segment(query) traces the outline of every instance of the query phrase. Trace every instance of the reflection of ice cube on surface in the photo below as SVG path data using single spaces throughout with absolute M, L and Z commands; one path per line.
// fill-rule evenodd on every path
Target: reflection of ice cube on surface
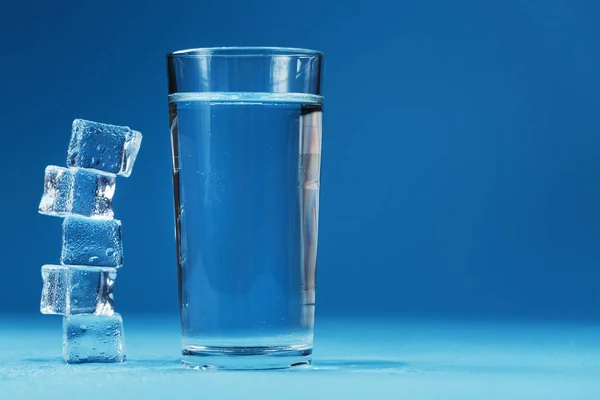
M 63 320 L 63 354 L 64 360 L 68 363 L 82 363 L 91 362 L 104 363 L 123 362 L 126 358 L 124 338 L 123 322 L 121 317 L 117 312 L 113 315 L 109 316 L 103 315 L 81 314 L 65 316 Z
M 62 245 L 61 264 L 74 265 L 103 266 L 119 267 L 123 265 L 123 253 L 122 244 L 121 221 L 116 219 L 110 220 L 97 220 L 83 217 L 71 216 L 64 219 L 63 224 L 63 234 Z
M 40 307 L 41 314 L 65 314 L 66 306 L 66 299 L 68 276 L 67 267 L 60 265 L 44 265 L 41 270 L 43 283 Z
M 45 171 L 44 186 L 44 192 L 39 207 L 39 212 L 47 215 L 63 217 L 73 214 L 81 215 L 99 219 L 109 219 L 113 218 L 112 201 L 115 189 L 116 175 L 78 168 L 67 168 L 55 166 L 47 166 Z
M 142 141 L 142 134 L 125 126 L 118 126 L 79 119 L 75 119 L 73 123 L 67 158 L 67 166 L 74 167 L 91 168 L 120 175 L 126 177 L 130 176 L 134 164 Z
M 42 269 L 43 286 L 40 310 L 43 314 L 78 314 L 85 313 L 101 315 L 112 315 L 114 311 L 113 289 L 116 276 L 116 269 L 109 267 L 70 266 L 60 265 L 44 265 Z

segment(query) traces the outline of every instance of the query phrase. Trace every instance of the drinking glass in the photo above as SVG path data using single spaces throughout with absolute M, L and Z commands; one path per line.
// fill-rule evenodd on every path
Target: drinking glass
M 257 47 L 195 48 L 167 54 L 171 140 L 183 363 L 194 368 L 245 369 L 270 369 L 310 363 L 312 354 L 315 299 L 315 278 L 317 251 L 323 98 L 321 92 L 322 52 L 303 49 Z

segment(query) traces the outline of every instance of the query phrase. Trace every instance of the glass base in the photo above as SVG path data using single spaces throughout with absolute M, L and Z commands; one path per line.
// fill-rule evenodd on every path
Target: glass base
M 187 367 L 195 369 L 251 370 L 270 369 L 282 369 L 292 367 L 306 365 L 310 365 L 312 357 L 312 347 L 293 345 L 288 346 L 271 346 L 237 347 L 195 346 L 188 346 L 183 349 L 182 354 L 182 364 Z

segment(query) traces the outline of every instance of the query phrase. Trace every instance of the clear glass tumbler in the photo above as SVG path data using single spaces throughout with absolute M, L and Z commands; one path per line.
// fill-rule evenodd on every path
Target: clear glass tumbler
M 322 125 L 321 67 L 323 55 L 317 51 L 288 48 L 240 47 L 191 49 L 168 54 L 169 100 L 179 284 L 183 363 L 191 367 L 235 369 L 255 369 L 278 368 L 310 363 L 313 345 L 313 337 Z

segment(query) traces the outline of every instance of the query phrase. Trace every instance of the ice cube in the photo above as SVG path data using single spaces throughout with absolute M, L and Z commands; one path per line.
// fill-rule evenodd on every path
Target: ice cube
M 126 358 L 124 334 L 122 317 L 117 312 L 111 316 L 101 315 L 81 314 L 65 316 L 63 320 L 63 354 L 64 360 L 68 363 L 105 363 L 124 362 Z
M 40 310 L 43 314 L 57 314 L 62 315 L 84 313 L 102 315 L 112 315 L 114 311 L 113 288 L 116 277 L 116 269 L 109 267 L 101 267 L 53 265 L 43 265 L 42 270 L 43 286 Z
M 68 275 L 68 270 L 66 266 L 58 265 L 44 265 L 41 269 L 43 283 L 41 300 L 40 305 L 40 310 L 42 314 L 65 314 L 66 308 L 66 299 Z
M 121 267 L 123 264 L 123 256 L 121 226 L 121 221 L 116 219 L 110 220 L 97 220 L 89 218 L 76 216 L 69 216 L 63 220 L 63 230 L 61 264 L 74 265 L 102 266 Z
M 68 266 L 68 288 L 66 300 L 66 314 L 81 314 L 83 313 L 101 315 L 114 315 L 114 309 L 113 288 L 117 273 L 116 268 L 108 267 Z
M 142 141 L 142 134 L 125 126 L 119 126 L 79 119 L 75 119 L 73 123 L 67 158 L 67 166 L 74 167 L 90 168 L 112 173 L 126 177 L 130 176 L 134 164 Z
M 112 200 L 115 191 L 116 175 L 78 168 L 67 168 L 55 166 L 47 166 L 45 171 L 44 192 L 39 207 L 39 213 L 54 216 L 63 217 L 73 214 L 81 215 L 99 219 L 113 219 Z

